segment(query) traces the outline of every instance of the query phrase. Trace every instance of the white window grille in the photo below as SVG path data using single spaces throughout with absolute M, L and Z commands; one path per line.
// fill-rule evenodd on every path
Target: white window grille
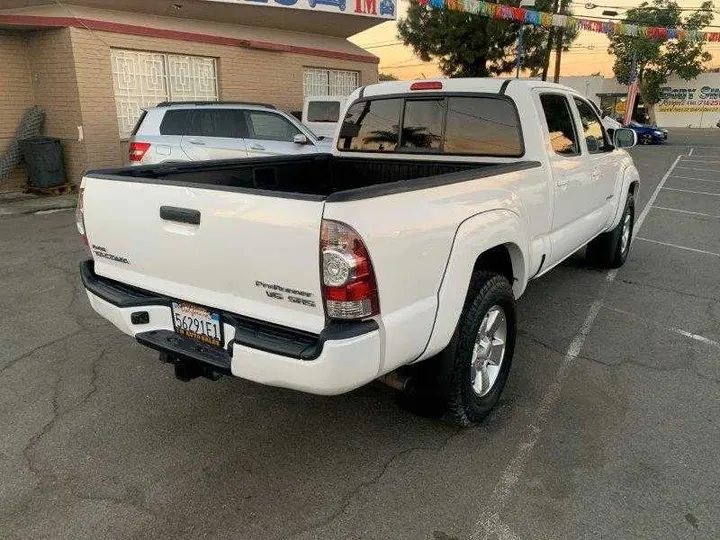
M 359 73 L 355 71 L 334 70 L 318 68 L 304 68 L 304 93 L 305 97 L 327 96 L 347 96 L 359 86 Z
M 120 138 L 129 137 L 141 113 L 142 108 L 154 106 L 163 101 L 188 101 L 193 100 L 218 101 L 218 95 L 216 63 L 214 58 L 146 52 L 129 50 L 111 49 L 111 62 Z

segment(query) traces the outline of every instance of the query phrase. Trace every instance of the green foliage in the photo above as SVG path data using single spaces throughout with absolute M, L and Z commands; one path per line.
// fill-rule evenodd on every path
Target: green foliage
M 398 79 L 395 75 L 388 73 L 381 73 L 383 72 L 379 73 L 379 81 L 397 81 Z
M 693 79 L 701 73 L 703 63 L 711 59 L 711 55 L 704 49 L 704 41 L 674 40 L 662 41 L 640 36 L 636 37 L 612 35 L 609 52 L 615 55 L 614 69 L 617 80 L 622 84 L 629 84 L 633 56 L 637 56 L 640 91 L 644 102 L 649 105 L 657 103 L 661 96 L 660 88 L 667 82 L 668 75 L 675 74 L 685 80 Z M 683 18 L 681 9 L 676 2 L 671 0 L 653 0 L 652 4 L 646 2 L 626 12 L 623 22 L 644 26 L 650 26 L 683 28 L 687 30 L 699 30 L 710 24 L 713 18 L 713 2 L 704 1 L 699 10 Z
M 407 17 L 398 21 L 398 36 L 423 61 L 437 61 L 443 74 L 453 77 L 479 77 L 508 73 L 514 70 L 517 62 L 516 53 L 517 38 L 520 24 L 497 20 L 482 16 L 448 9 L 441 10 L 419 4 L 417 0 L 410 0 Z M 545 60 L 545 51 L 549 30 L 541 27 L 525 26 L 524 43 L 525 57 L 522 66 L 536 76 L 541 71 Z M 537 0 L 535 8 L 542 11 L 551 11 L 551 0 Z M 564 49 L 577 37 L 577 32 L 570 32 L 566 30 L 563 37 Z M 511 0 L 506 4 L 517 6 L 520 0 Z

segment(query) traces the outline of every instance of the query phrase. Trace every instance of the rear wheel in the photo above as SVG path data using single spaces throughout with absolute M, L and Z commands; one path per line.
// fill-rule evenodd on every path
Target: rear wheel
M 445 421 L 456 425 L 469 426 L 482 420 L 497 402 L 506 383 L 513 357 L 516 334 L 516 307 L 511 285 L 505 277 L 491 272 L 478 272 L 475 277 L 464 309 L 454 335 L 448 347 L 436 357 L 425 361 L 414 368 L 408 390 L 402 396 L 402 400 L 415 411 L 442 417 Z
M 634 198 L 632 193 L 628 193 L 626 204 L 619 223 L 613 230 L 602 234 L 590 242 L 587 247 L 586 253 L 587 261 L 594 265 L 605 268 L 618 268 L 624 264 L 629 253 L 634 227 L 635 211 L 634 202 Z

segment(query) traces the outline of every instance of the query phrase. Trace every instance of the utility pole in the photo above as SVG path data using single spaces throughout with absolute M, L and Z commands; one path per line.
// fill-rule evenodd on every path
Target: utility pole
M 555 83 L 559 83 L 562 51 L 563 46 L 564 28 L 559 28 L 558 33 L 555 54 L 554 76 L 553 81 Z M 559 10 L 559 14 L 565 14 L 566 6 L 566 0 L 562 0 Z
M 553 48 L 553 44 L 555 31 L 555 28 L 551 26 L 548 32 L 548 38 L 547 47 L 545 51 L 543 64 L 542 79 L 544 81 L 546 81 L 548 72 L 551 52 Z M 554 0 L 551 9 L 551 13 L 556 13 L 558 9 L 559 0 Z

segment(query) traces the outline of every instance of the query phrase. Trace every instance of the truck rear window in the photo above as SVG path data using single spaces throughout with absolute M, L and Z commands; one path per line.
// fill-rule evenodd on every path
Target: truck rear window
M 356 102 L 348 110 L 342 126 L 337 148 L 346 151 L 415 153 L 420 151 L 453 155 L 519 157 L 524 154 L 524 149 L 518 114 L 513 102 L 508 98 L 497 96 L 449 96 L 438 97 L 378 99 Z M 402 129 L 399 129 L 402 111 Z

